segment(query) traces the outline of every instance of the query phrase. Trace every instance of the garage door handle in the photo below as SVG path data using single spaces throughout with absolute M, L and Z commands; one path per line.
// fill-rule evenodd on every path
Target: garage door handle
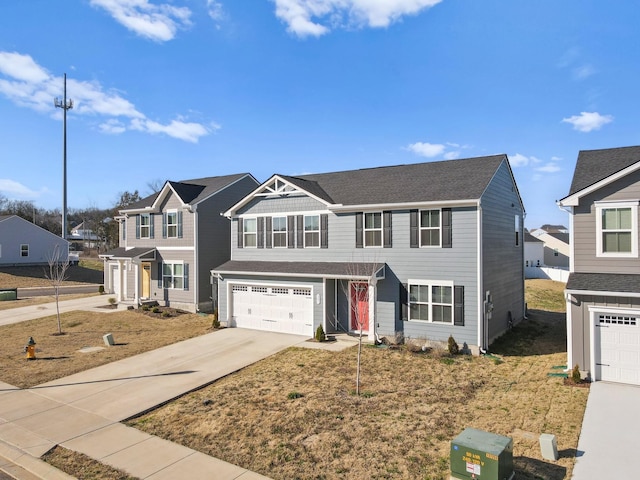
M 608 364 L 596 363 L 597 366 L 611 366 Z
M 293 313 L 289 313 L 289 318 L 292 319 L 293 319 Z
M 599 324 L 597 325 L 596 326 L 596 327 L 605 328 L 609 328 L 609 325 L 603 325 Z

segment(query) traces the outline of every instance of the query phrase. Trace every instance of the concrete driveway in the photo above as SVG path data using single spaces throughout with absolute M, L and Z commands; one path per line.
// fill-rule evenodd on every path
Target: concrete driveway
M 58 444 L 123 470 L 141 479 L 160 480 L 180 478 L 256 479 L 265 477 L 125 426 L 119 422 L 207 384 L 288 347 L 305 342 L 306 337 L 234 328 L 228 328 L 99 367 L 25 390 L 0 383 L 0 457 L 13 458 L 25 455 L 36 458 Z M 10 453 L 3 454 L 2 442 L 5 450 L 10 447 Z M 48 472 L 40 478 L 52 478 Z
M 611 478 L 620 479 L 640 478 L 640 470 L 637 453 L 638 437 L 640 430 L 640 387 L 603 382 L 596 382 L 591 385 L 578 445 L 577 459 L 573 472 L 572 480 L 599 480 Z

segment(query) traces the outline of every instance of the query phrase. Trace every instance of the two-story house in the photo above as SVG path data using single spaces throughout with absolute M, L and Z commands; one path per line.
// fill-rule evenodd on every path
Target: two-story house
M 143 300 L 156 301 L 161 305 L 174 307 L 194 312 L 200 310 L 206 311 L 212 309 L 212 298 L 215 294 L 210 281 L 210 269 L 230 259 L 230 221 L 220 214 L 257 187 L 258 183 L 249 173 L 204 178 L 177 182 L 167 181 L 161 190 L 119 211 L 119 247 L 102 255 L 105 261 L 105 290 L 115 293 L 119 303 L 137 305 Z
M 234 326 L 310 335 L 321 325 L 326 333 L 364 332 L 371 341 L 378 337 L 402 335 L 406 338 L 445 341 L 452 334 L 458 343 L 476 352 L 524 317 L 523 205 L 506 155 L 297 176 L 274 175 L 224 213 L 232 220 L 232 259 L 211 271 L 217 280 L 220 319 Z
M 638 206 L 640 202 L 640 146 L 598 150 L 580 151 L 569 194 L 557 203 L 570 211 L 570 274 L 566 289 L 567 310 L 568 366 L 579 365 L 581 369 L 589 371 L 593 380 L 603 380 L 640 385 L 640 269 L 638 219 Z
M 69 242 L 35 224 L 16 215 L 0 215 L 0 266 L 46 265 L 51 261 L 67 262 L 69 253 Z

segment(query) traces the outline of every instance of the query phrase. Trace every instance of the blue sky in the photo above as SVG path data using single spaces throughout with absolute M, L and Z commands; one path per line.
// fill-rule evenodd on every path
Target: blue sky
M 0 193 L 11 199 L 30 200 L 42 208 L 62 208 L 62 112 L 52 100 L 63 95 L 63 73 L 67 73 L 67 96 L 75 102 L 68 114 L 68 202 L 69 208 L 112 207 L 124 190 L 149 194 L 148 182 L 204 177 L 249 171 L 261 182 L 274 173 L 293 175 L 505 153 L 509 156 L 527 212 L 526 227 L 534 228 L 546 223 L 568 223 L 568 215 L 554 204 L 568 192 L 578 151 L 640 144 L 638 80 L 640 76 L 640 34 L 637 3 L 582 0 L 128 0 L 2 1 L 0 12 Z

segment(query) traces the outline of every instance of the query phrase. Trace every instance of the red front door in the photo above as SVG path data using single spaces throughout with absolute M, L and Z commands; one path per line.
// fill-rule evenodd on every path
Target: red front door
M 350 320 L 351 330 L 367 332 L 369 324 L 368 284 L 363 282 L 354 282 L 350 284 Z

